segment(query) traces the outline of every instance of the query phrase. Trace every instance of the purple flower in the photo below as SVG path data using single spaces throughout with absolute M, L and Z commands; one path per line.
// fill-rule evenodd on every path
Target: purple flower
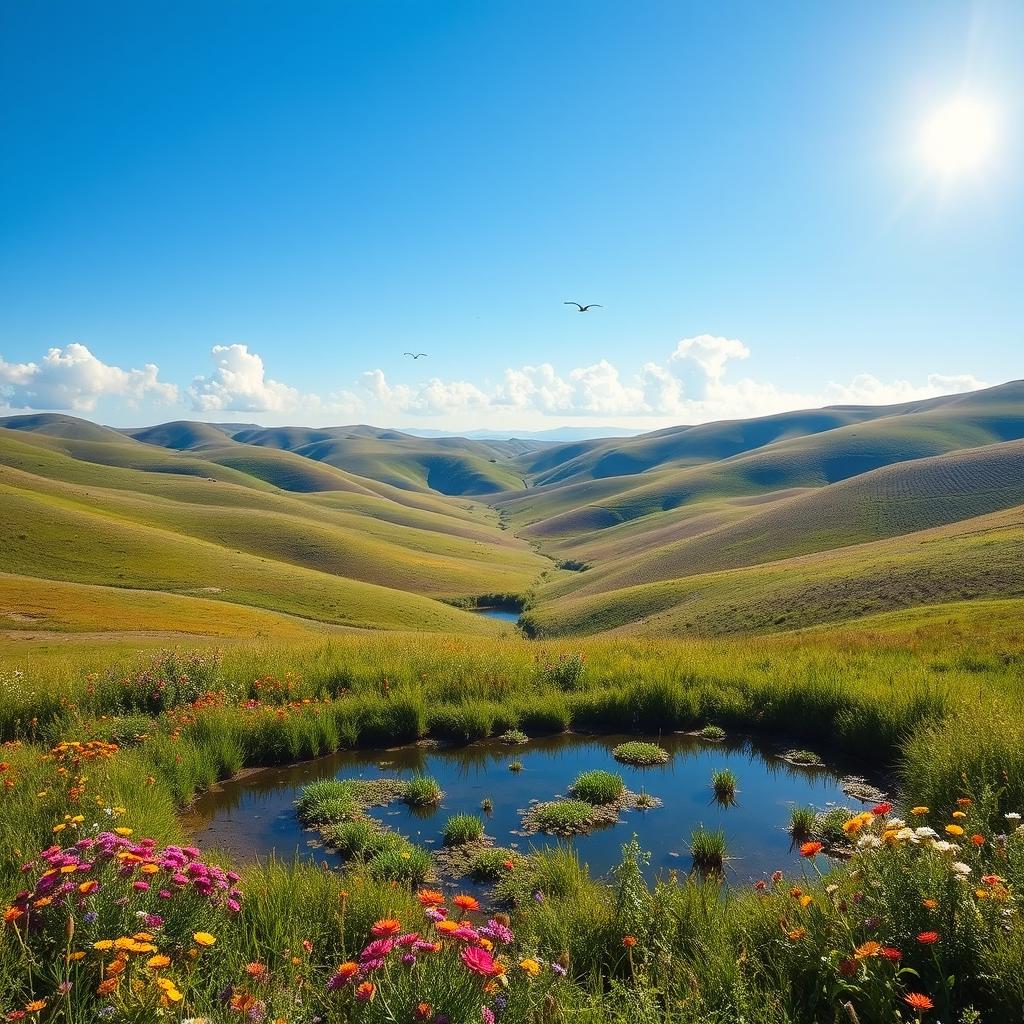
M 481 1007 L 481 1015 L 483 1024 L 495 1024 L 496 1019 L 493 1011 L 487 1007 Z
M 416 963 L 416 957 L 411 953 L 405 953 L 401 959 L 403 964 L 407 965 L 411 965 Z
M 551 966 L 554 973 L 560 976 L 565 976 L 567 972 L 565 967 L 560 964 L 556 962 L 552 962 Z

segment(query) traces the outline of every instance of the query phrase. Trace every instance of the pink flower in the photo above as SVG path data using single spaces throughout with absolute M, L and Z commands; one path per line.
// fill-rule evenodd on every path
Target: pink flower
M 474 946 L 465 946 L 461 952 L 461 958 L 465 966 L 472 972 L 485 976 L 492 976 L 495 972 L 495 961 L 491 954 L 482 948 Z
M 386 957 L 394 947 L 394 940 L 390 938 L 382 938 L 375 940 L 368 944 L 360 954 L 360 961 L 374 960 Z

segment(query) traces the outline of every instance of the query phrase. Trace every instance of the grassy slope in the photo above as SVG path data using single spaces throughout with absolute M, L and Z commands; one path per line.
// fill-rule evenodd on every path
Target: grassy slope
M 527 616 L 536 632 L 545 635 L 619 630 L 642 635 L 698 633 L 711 634 L 787 630 L 898 608 L 975 598 L 1018 597 L 1024 595 L 1024 508 L 1017 507 L 951 525 L 884 540 L 759 565 L 625 588 L 589 597 L 569 597 L 537 607 Z
M 774 561 L 787 557 L 862 543 L 951 523 L 1024 503 L 1024 441 L 1012 441 L 887 467 L 771 503 L 742 508 L 743 518 L 709 514 L 690 516 L 691 536 L 672 540 L 644 553 L 626 541 L 599 567 L 573 583 L 572 592 L 580 596 L 656 581 Z

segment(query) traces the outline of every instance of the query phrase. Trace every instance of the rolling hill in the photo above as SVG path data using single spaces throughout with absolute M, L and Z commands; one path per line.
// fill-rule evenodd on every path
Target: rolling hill
M 939 602 L 1019 597 L 1022 593 L 1021 540 L 1024 499 L 1024 381 L 978 391 L 886 407 L 844 406 L 653 431 L 642 435 L 560 443 L 429 436 L 364 425 L 318 428 L 172 422 L 120 432 L 65 415 L 41 414 L 0 419 L 0 572 L 19 585 L 114 588 L 164 596 L 190 622 L 182 601 L 224 602 L 269 616 L 260 629 L 307 619 L 314 629 L 348 627 L 489 631 L 498 626 L 452 607 L 495 594 L 518 595 L 529 602 L 524 625 L 537 636 L 609 631 L 647 634 L 773 632 Z

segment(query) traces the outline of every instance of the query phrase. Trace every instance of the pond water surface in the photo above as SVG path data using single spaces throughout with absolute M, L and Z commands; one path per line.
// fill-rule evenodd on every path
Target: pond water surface
M 521 615 L 521 611 L 498 608 L 477 608 L 472 610 L 477 614 L 502 621 L 517 622 Z
M 224 850 L 244 860 L 273 854 L 283 859 L 297 855 L 338 865 L 341 859 L 317 845 L 317 835 L 300 827 L 294 803 L 304 785 L 321 778 L 408 778 L 421 772 L 437 778 L 446 795 L 440 805 L 422 811 L 399 803 L 369 811 L 375 818 L 428 848 L 437 850 L 444 822 L 455 813 L 481 814 L 487 833 L 499 844 L 523 851 L 560 842 L 547 835 L 519 836 L 522 812 L 532 800 L 546 801 L 565 794 L 578 772 L 599 768 L 621 773 L 629 789 L 648 793 L 664 801 L 658 809 L 624 811 L 619 823 L 571 840 L 581 857 L 598 876 L 618 862 L 622 845 L 636 832 L 644 849 L 651 852 L 650 876 L 672 869 L 690 870 L 688 843 L 693 827 L 725 828 L 729 850 L 728 876 L 737 882 L 760 877 L 778 868 L 792 868 L 801 860 L 786 830 L 792 805 L 813 805 L 820 809 L 834 803 L 859 808 L 860 804 L 843 793 L 838 771 L 791 766 L 777 756 L 777 750 L 749 739 L 712 743 L 679 733 L 657 739 L 672 755 L 667 765 L 643 768 L 620 764 L 612 758 L 612 747 L 631 737 L 563 734 L 512 747 L 493 739 L 458 748 L 410 746 L 395 749 L 346 751 L 290 767 L 267 769 L 224 784 L 199 799 L 186 815 L 186 825 L 204 848 Z M 739 780 L 735 805 L 724 807 L 714 801 L 711 790 L 712 771 L 730 768 Z M 480 803 L 489 797 L 494 811 L 484 815 Z M 522 762 L 522 772 L 509 771 L 509 762 Z

